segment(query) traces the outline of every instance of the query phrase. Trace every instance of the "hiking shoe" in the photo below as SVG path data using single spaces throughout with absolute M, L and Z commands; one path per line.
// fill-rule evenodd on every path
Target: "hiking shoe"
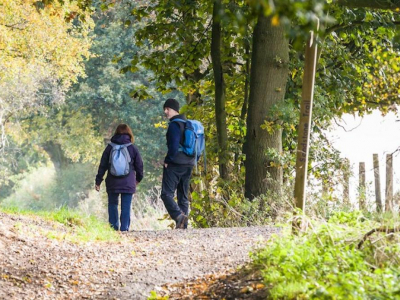
M 184 229 L 184 226 L 187 221 L 188 221 L 188 217 L 186 215 L 182 213 L 182 214 L 177 217 L 175 221 L 176 221 L 176 225 L 175 229 Z

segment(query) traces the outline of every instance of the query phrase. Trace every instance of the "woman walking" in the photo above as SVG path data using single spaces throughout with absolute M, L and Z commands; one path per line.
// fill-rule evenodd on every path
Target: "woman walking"
M 121 124 L 117 126 L 114 136 L 111 139 L 111 143 L 106 147 L 102 155 L 95 182 L 95 188 L 98 192 L 105 173 L 107 171 L 107 176 L 105 180 L 106 188 L 108 195 L 108 204 L 109 224 L 116 230 L 125 231 L 129 231 L 130 222 L 131 204 L 133 195 L 136 191 L 136 187 L 143 177 L 143 163 L 138 149 L 134 144 L 134 137 L 131 128 L 126 124 Z M 121 214 L 118 219 L 118 211 L 119 195 L 121 195 Z

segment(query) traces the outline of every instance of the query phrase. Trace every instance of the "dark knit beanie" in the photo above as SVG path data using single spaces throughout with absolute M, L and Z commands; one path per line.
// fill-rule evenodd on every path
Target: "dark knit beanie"
M 179 112 L 179 102 L 177 100 L 170 98 L 171 99 L 167 99 L 164 104 L 163 108 L 165 109 L 167 107 L 172 109 L 176 111 L 177 112 Z

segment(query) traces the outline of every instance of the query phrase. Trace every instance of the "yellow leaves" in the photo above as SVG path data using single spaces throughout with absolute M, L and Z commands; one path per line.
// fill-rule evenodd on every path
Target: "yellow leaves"
M 298 72 L 298 70 L 296 69 L 294 69 L 291 74 L 292 79 L 294 79 L 296 75 Z
M 154 124 L 155 129 L 156 128 L 161 128 L 166 129 L 167 127 L 167 123 L 164 121 L 161 122 L 157 123 Z
M 83 74 L 83 58 L 89 56 L 90 41 L 88 37 L 91 21 L 87 17 L 88 23 L 78 30 L 71 22 L 67 22 L 64 17 L 68 11 L 77 9 L 76 3 L 72 1 L 66 1 L 62 4 L 56 1 L 40 10 L 35 9 L 34 0 L 3 0 L 0 12 L 0 49 L 0 69 L 8 71 L 0 74 L 0 78 L 4 76 L 11 78 L 29 71 L 34 66 L 46 69 L 49 74 L 60 81 L 66 86 L 75 81 L 79 75 Z
M 241 294 L 249 293 L 255 290 L 259 290 L 265 288 L 265 285 L 261 283 L 256 283 L 258 284 L 251 284 L 253 285 L 243 287 L 240 291 Z
M 274 26 L 279 26 L 280 22 L 279 20 L 279 16 L 278 15 L 274 15 L 271 20 L 271 24 Z
M 263 124 L 260 127 L 265 130 L 267 130 L 269 134 L 272 134 L 274 132 L 275 128 L 274 129 L 275 123 L 276 122 L 265 120 Z

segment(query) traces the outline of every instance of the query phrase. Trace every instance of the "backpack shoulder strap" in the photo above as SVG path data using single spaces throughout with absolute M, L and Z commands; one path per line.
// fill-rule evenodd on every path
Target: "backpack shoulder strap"
M 183 145 L 184 141 L 184 133 L 186 121 L 182 119 L 176 118 L 178 119 L 175 119 L 169 122 L 174 122 L 178 124 L 180 128 L 181 134 L 180 144 Z

